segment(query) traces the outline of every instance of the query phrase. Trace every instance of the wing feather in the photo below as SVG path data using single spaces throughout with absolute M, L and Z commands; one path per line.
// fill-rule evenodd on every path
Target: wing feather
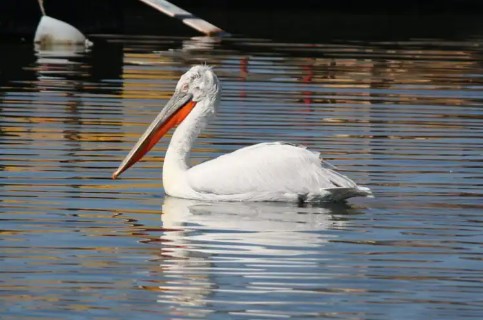
M 195 166 L 188 171 L 188 181 L 191 187 L 197 192 L 229 195 L 258 192 L 276 192 L 302 194 L 317 193 L 322 188 L 337 188 L 341 187 L 350 188 L 357 186 L 353 181 L 322 164 L 318 153 L 310 151 L 303 147 L 279 142 L 274 143 L 263 143 L 243 148 L 233 152 Z

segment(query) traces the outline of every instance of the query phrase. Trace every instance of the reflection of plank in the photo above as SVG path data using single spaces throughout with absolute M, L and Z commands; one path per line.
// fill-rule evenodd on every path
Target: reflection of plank
M 178 7 L 167 1 L 163 0 L 139 0 L 162 12 L 169 16 L 180 19 L 187 25 L 199 31 L 208 35 L 212 35 L 224 33 L 225 32 L 221 29 L 202 19 L 195 16 L 189 12 L 183 9 Z

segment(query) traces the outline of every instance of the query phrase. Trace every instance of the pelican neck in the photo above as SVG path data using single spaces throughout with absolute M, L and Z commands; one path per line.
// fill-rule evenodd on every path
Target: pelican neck
M 201 131 L 206 125 L 210 117 L 213 112 L 207 111 L 204 107 L 207 102 L 200 101 L 191 112 L 175 130 L 172 136 L 165 156 L 163 170 L 165 174 L 167 170 L 181 172 L 188 170 L 190 166 L 189 162 L 191 150 L 196 139 L 199 135 Z

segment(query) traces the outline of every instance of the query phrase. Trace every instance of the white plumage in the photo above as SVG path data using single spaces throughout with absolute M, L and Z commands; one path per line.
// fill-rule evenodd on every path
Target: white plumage
M 156 132 L 167 131 L 165 124 L 179 117 L 180 124 L 174 132 L 166 154 L 163 169 L 163 182 L 166 193 L 171 196 L 190 199 L 224 201 L 338 201 L 357 196 L 372 196 L 371 192 L 368 188 L 359 186 L 347 177 L 336 172 L 320 159 L 319 154 L 308 150 L 304 147 L 291 145 L 283 142 L 263 143 L 243 148 L 190 168 L 188 164 L 190 151 L 195 140 L 210 118 L 216 111 L 219 101 L 220 92 L 218 78 L 208 66 L 195 66 L 182 76 L 177 86 L 175 94 L 144 134 L 113 176 L 117 176 L 142 157 L 161 136 Z M 191 105 L 189 112 L 185 117 L 179 116 L 178 110 L 182 110 L 187 105 Z
M 196 192 L 214 195 L 223 195 L 223 198 L 232 198 L 232 200 L 267 200 L 312 201 L 318 198 L 322 200 L 340 200 L 338 195 L 334 193 L 334 189 L 352 189 L 353 193 L 365 193 L 364 189 L 360 189 L 353 181 L 329 168 L 323 166 L 318 153 L 307 150 L 305 147 L 288 144 L 281 142 L 263 143 L 243 148 L 193 167 L 187 171 L 188 181 L 190 185 Z

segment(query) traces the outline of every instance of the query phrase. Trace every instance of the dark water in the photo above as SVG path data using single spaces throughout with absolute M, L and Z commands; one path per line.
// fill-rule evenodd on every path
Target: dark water
M 105 36 L 91 37 L 96 44 L 91 52 L 34 52 L 32 45 L 1 44 L 0 79 L 0 313 L 2 319 L 113 319 L 177 319 L 200 318 L 216 319 L 313 318 L 358 319 L 479 319 L 483 318 L 483 238 L 482 199 L 483 37 L 458 40 L 418 39 L 399 42 L 371 42 L 345 41 L 308 44 L 286 44 L 257 39 L 232 39 L 133 37 Z M 192 156 L 194 164 L 252 143 L 281 140 L 305 144 L 361 184 L 371 187 L 376 199 L 353 199 L 346 205 L 319 207 L 264 203 L 203 203 L 164 197 L 161 181 L 162 158 L 170 139 L 163 139 L 153 153 L 115 182 L 109 176 L 171 94 L 178 77 L 197 62 L 213 65 L 224 86 L 220 115 L 201 136 Z

